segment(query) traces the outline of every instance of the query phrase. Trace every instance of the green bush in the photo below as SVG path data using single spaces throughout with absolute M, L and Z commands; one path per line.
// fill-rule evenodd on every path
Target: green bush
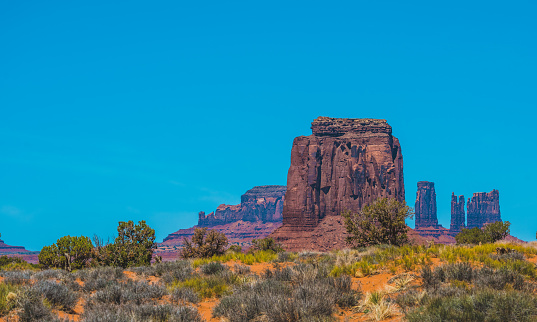
M 260 239 L 256 239 L 252 240 L 253 247 L 251 247 L 255 250 L 262 251 L 272 251 L 276 253 L 279 253 L 284 251 L 283 247 L 279 244 L 275 242 L 273 238 L 271 238 L 267 237 L 267 238 Z
M 412 217 L 414 211 L 403 202 L 402 203 L 392 198 L 379 198 L 370 205 L 365 205 L 357 215 L 349 211 L 342 213 L 342 215 L 345 219 L 345 223 L 348 235 L 347 242 L 355 247 L 367 247 L 367 246 L 384 244 L 400 246 L 409 242 L 407 234 L 408 228 L 404 220 Z
M 207 231 L 207 228 L 196 228 L 193 237 L 189 240 L 185 238 L 184 241 L 184 246 L 181 255 L 184 258 L 208 258 L 217 255 L 221 255 L 225 253 L 225 247 L 229 244 L 225 235 L 215 230 Z
M 93 245 L 91 241 L 88 237 L 83 236 L 77 237 L 65 236 L 59 239 L 58 239 L 56 243 L 50 246 L 43 247 L 38 257 L 40 265 L 46 268 L 61 268 L 70 271 L 74 269 L 79 269 L 88 266 L 92 253 Z
M 150 265 L 154 250 L 157 246 L 155 242 L 155 230 L 151 228 L 142 220 L 136 226 L 133 221 L 123 222 L 119 222 L 117 230 L 118 234 L 113 244 L 101 245 L 97 245 L 94 254 L 94 258 L 97 264 L 107 266 L 116 266 L 125 268 L 129 267 L 146 266 Z
M 499 221 L 485 225 L 482 229 L 475 227 L 471 229 L 464 229 L 458 234 L 455 237 L 457 244 L 466 244 L 493 243 L 502 239 L 509 235 L 510 229 L 510 222 L 504 222 Z

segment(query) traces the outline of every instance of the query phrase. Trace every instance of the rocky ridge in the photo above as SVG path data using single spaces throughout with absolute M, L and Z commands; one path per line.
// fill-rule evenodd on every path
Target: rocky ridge
M 199 213 L 198 226 L 203 227 L 209 227 L 226 224 L 238 221 L 263 222 L 281 222 L 283 206 L 285 198 L 286 186 L 268 185 L 266 186 L 257 186 L 249 190 L 241 196 L 241 203 L 238 205 L 227 205 L 223 204 L 218 206 L 216 210 L 207 215 L 203 211 Z

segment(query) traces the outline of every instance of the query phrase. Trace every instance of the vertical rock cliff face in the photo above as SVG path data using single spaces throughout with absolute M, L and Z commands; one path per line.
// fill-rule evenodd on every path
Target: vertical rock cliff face
M 465 208 L 464 210 L 465 200 L 463 195 L 459 195 L 457 202 L 457 196 L 452 192 L 451 203 L 451 213 L 450 234 L 454 235 L 458 234 L 465 226 Z
M 399 142 L 392 134 L 392 129 L 385 120 L 369 119 L 344 119 L 320 117 L 312 122 L 312 135 L 298 137 L 294 140 L 291 153 L 291 164 L 288 174 L 287 190 L 283 210 L 283 226 L 292 230 L 313 230 L 325 216 L 335 216 L 346 210 L 359 211 L 364 204 L 368 204 L 380 197 L 391 197 L 404 202 L 403 159 Z
M 217 207 L 216 211 L 207 215 L 203 212 L 199 212 L 198 226 L 202 226 L 206 227 L 211 226 L 222 225 L 241 220 L 246 221 L 255 222 L 259 221 L 264 222 L 278 222 L 282 221 L 282 213 L 286 190 L 286 186 L 258 186 L 249 190 L 241 196 L 241 204 L 237 205 L 227 205 L 223 204 Z
M 488 193 L 482 192 L 478 193 L 474 193 L 471 199 L 468 199 L 467 208 L 467 227 L 472 228 L 477 227 L 481 228 L 484 224 L 491 223 L 498 221 L 502 221 L 500 212 L 499 201 L 499 190 L 493 190 Z
M 417 195 L 415 205 L 415 228 L 418 229 L 427 227 L 438 228 L 437 209 L 435 188 L 433 182 L 423 181 L 417 182 Z

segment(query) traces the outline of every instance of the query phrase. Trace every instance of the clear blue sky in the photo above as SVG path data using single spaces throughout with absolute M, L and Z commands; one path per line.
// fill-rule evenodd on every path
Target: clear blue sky
M 502 218 L 512 222 L 512 233 L 521 238 L 534 241 L 537 224 L 535 121 L 537 117 L 537 7 L 534 1 L 421 1 L 280 1 L 195 1 L 142 1 L 1 1 L 0 12 L 0 231 L 5 242 L 37 250 L 64 235 L 113 236 L 119 220 L 145 220 L 156 229 L 158 241 L 173 231 L 195 225 L 199 210 L 212 211 L 221 203 L 239 204 L 241 194 L 255 185 L 285 184 L 293 137 L 311 134 L 310 123 L 316 116 L 386 118 L 402 144 L 407 202 L 414 206 L 417 180 L 435 181 L 439 221 L 449 228 L 451 191 L 468 196 L 475 192 L 499 189 Z

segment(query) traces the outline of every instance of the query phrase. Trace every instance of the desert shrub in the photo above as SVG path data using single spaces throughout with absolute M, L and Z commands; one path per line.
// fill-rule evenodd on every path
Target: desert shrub
M 370 205 L 365 205 L 357 215 L 350 212 L 345 212 L 341 215 L 345 218 L 345 223 L 348 235 L 347 242 L 355 247 L 360 247 L 373 245 L 384 244 L 400 246 L 409 242 L 407 232 L 408 228 L 405 223 L 405 219 L 411 218 L 413 214 L 413 210 L 404 203 L 402 203 L 392 198 L 379 198 Z
M 113 267 L 97 267 L 99 268 L 88 269 L 77 271 L 74 275 L 79 278 L 84 282 L 84 286 L 82 288 L 84 291 L 89 292 L 102 289 L 110 285 L 114 285 L 126 278 L 121 268 Z
M 284 251 L 283 247 L 280 244 L 276 243 L 274 239 L 270 237 L 265 238 L 261 239 L 256 239 L 252 240 L 252 248 L 255 250 L 268 251 L 272 251 L 277 253 L 282 252 Z
M 196 304 L 200 302 L 199 296 L 190 288 L 178 287 L 178 288 L 173 289 L 171 298 L 174 303 L 178 303 L 179 301 L 188 302 Z
M 496 260 L 501 262 L 514 261 L 522 261 L 526 260 L 524 254 L 518 251 L 510 251 L 510 252 L 503 254 L 491 254 L 489 255 L 491 259 Z
M 4 316 L 10 311 L 17 306 L 17 300 L 20 296 L 21 288 L 17 286 L 9 284 L 4 283 L 0 283 L 0 316 Z
M 498 270 L 494 270 L 487 267 L 485 267 L 479 270 L 476 270 L 474 284 L 475 282 L 476 287 L 485 288 L 489 288 L 499 290 L 505 289 L 507 285 L 511 285 L 515 290 L 522 290 L 527 289 L 531 286 L 527 284 L 522 275 L 518 273 L 508 269 L 504 268 Z
M 370 293 L 366 293 L 365 297 L 360 306 L 360 310 L 366 313 L 366 317 L 371 320 L 379 321 L 387 319 L 393 316 L 396 312 L 395 305 L 387 295 L 384 291 L 374 291 Z
M 324 317 L 331 316 L 334 311 L 338 296 L 335 288 L 329 287 L 324 283 L 320 283 L 317 281 L 309 281 L 299 285 L 297 289 L 294 292 L 293 296 L 299 309 L 299 315 L 302 317 Z
M 116 266 L 124 268 L 142 266 L 149 266 L 152 258 L 154 249 L 156 249 L 155 236 L 155 230 L 151 228 L 142 220 L 135 225 L 133 221 L 123 222 L 119 222 L 117 229 L 118 235 L 113 244 L 103 245 L 97 245 L 94 251 L 93 257 L 96 264 L 107 266 Z
M 229 293 L 230 290 L 227 282 L 225 277 L 218 275 L 210 275 L 206 277 L 195 277 L 188 279 L 183 282 L 173 283 L 171 286 L 172 290 L 178 287 L 183 287 L 192 289 L 200 298 L 220 297 L 224 295 Z
M 42 270 L 37 272 L 31 277 L 39 281 L 41 280 L 54 279 L 59 280 L 68 276 L 67 272 L 61 269 L 45 269 L 47 270 Z
M 203 265 L 200 268 L 201 272 L 208 275 L 213 275 L 221 272 L 228 268 L 219 262 L 210 262 L 210 263 Z
M 347 275 L 340 278 L 328 277 L 329 267 L 301 263 L 292 268 L 277 269 L 273 271 L 269 270 L 265 271 L 264 278 L 256 282 L 243 284 L 237 287 L 232 294 L 223 298 L 213 311 L 214 316 L 224 317 L 232 321 L 248 321 L 262 317 L 270 321 L 315 321 L 329 318 L 334 313 L 336 303 L 342 307 L 350 307 L 355 305 L 359 299 L 359 294 L 351 290 L 351 279 Z
M 49 321 L 53 320 L 53 316 L 50 308 L 46 306 L 43 302 L 43 298 L 39 293 L 34 290 L 30 289 L 23 293 L 21 297 L 21 306 L 22 310 L 19 314 L 19 319 L 24 322 L 37 321 Z
M 293 261 L 297 258 L 297 254 L 295 253 L 287 252 L 283 251 L 285 252 L 279 252 L 276 259 L 273 261 L 282 263 L 283 262 L 289 262 Z
M 227 250 L 228 252 L 241 253 L 242 251 L 242 247 L 238 245 L 231 245 Z
M 31 288 L 36 292 L 40 294 L 53 306 L 61 310 L 71 310 L 76 304 L 78 298 L 76 294 L 63 284 L 54 281 L 46 280 L 44 281 L 40 281 Z
M 179 260 L 178 261 L 157 263 L 153 265 L 149 266 L 145 266 L 130 268 L 129 270 L 143 276 L 153 276 L 160 277 L 163 282 L 167 284 L 171 283 L 174 281 L 183 281 L 186 279 L 191 277 L 194 271 L 189 261 Z
M 4 283 L 14 285 L 20 285 L 27 284 L 30 280 L 31 276 L 31 272 L 29 271 L 23 270 L 25 271 L 19 270 L 14 270 L 12 271 L 0 271 L 0 277 L 1 275 L 4 279 Z
M 455 280 L 462 281 L 471 282 L 473 277 L 473 269 L 470 263 L 462 262 L 463 263 L 458 263 L 445 265 L 440 268 L 444 270 L 446 280 Z
M 427 294 L 427 291 L 420 291 L 412 289 L 405 292 L 399 293 L 395 299 L 395 303 L 402 309 L 404 313 L 409 309 L 415 308 L 415 307 L 419 306 Z
M 537 316 L 537 299 L 531 294 L 515 291 L 493 291 L 488 289 L 484 289 L 471 294 L 460 294 L 446 297 L 444 296 L 435 296 L 425 301 L 421 307 L 409 311 L 406 315 L 407 321 L 533 321 Z
M 224 234 L 214 230 L 207 231 L 207 228 L 196 228 L 193 237 L 189 240 L 185 238 L 184 241 L 184 246 L 181 255 L 184 258 L 207 258 L 216 255 L 221 255 L 225 253 L 225 248 L 228 244 L 227 238 Z
M 236 274 L 243 275 L 249 274 L 251 270 L 249 266 L 239 264 L 235 264 L 234 267 L 234 271 Z
M 82 319 L 87 322 L 103 322 L 107 321 L 124 322 L 160 321 L 195 322 L 201 322 L 203 320 L 195 308 L 186 306 L 158 305 L 134 305 L 130 304 L 122 305 L 100 304 L 87 309 L 82 315 Z
M 93 303 L 104 303 L 122 305 L 126 303 L 134 303 L 138 305 L 142 304 L 154 299 L 159 299 L 168 293 L 161 285 L 151 285 L 144 281 L 140 281 L 134 282 L 129 280 L 125 283 L 121 283 L 109 285 L 95 293 L 91 298 Z
M 258 283 L 245 285 L 236 290 L 232 295 L 224 297 L 213 310 L 213 315 L 217 317 L 225 317 L 232 322 L 239 321 L 250 321 L 262 315 L 266 315 L 270 321 L 294 321 L 298 320 L 297 315 L 298 308 L 296 308 L 295 302 L 287 299 L 293 294 L 290 288 L 281 282 L 270 279 Z
M 290 267 L 283 268 L 277 267 L 273 270 L 267 269 L 264 273 L 264 278 L 267 279 L 273 279 L 282 282 L 290 282 L 294 273 Z

